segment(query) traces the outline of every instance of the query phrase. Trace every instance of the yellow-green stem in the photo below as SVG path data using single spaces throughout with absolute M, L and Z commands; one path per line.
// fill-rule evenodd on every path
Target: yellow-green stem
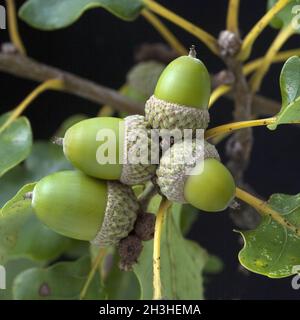
M 228 6 L 226 27 L 227 29 L 228 30 L 237 34 L 239 33 L 238 20 L 239 14 L 239 10 L 240 0 L 229 0 Z
M 161 240 L 162 228 L 164 220 L 165 215 L 168 209 L 171 205 L 170 201 L 164 198 L 163 198 L 160 205 L 156 218 L 154 238 L 153 251 L 153 299 L 156 300 L 160 300 L 163 298 L 162 294 L 161 275 L 160 277 L 161 269 L 161 263 L 160 259 L 161 259 L 160 253 L 161 247 Z
M 261 215 L 265 216 L 269 216 L 275 221 L 284 227 L 292 231 L 299 236 L 300 236 L 300 229 L 288 222 L 280 213 L 275 210 L 271 208 L 267 202 L 260 199 L 239 188 L 236 188 L 236 197 L 256 209 Z
M 208 108 L 212 107 L 212 106 L 219 98 L 223 96 L 231 90 L 231 86 L 227 85 L 221 85 L 215 89 L 212 93 L 210 97 L 209 105 Z
M 261 85 L 262 81 L 264 77 L 267 73 L 271 65 L 274 58 L 277 53 L 288 39 L 293 35 L 295 31 L 292 25 L 293 24 L 291 24 L 286 27 L 282 29 L 281 30 L 269 48 L 261 63 L 261 64 L 255 73 L 252 77 L 250 81 L 250 85 L 252 92 L 257 92 L 259 89 Z
M 247 35 L 243 41 L 240 53 L 238 55 L 238 59 L 242 60 L 243 61 L 247 59 L 250 55 L 252 50 L 252 47 L 257 38 L 276 15 L 276 14 L 284 8 L 291 0 L 278 0 L 274 6 L 257 22 Z
M 102 248 L 100 248 L 97 256 L 87 277 L 87 279 L 80 294 L 80 300 L 83 300 L 85 297 L 92 281 L 98 268 L 100 265 L 106 253 L 106 249 Z
M 177 25 L 188 32 L 192 34 L 206 45 L 214 54 L 219 55 L 219 50 L 216 38 L 204 30 L 179 16 L 168 9 L 157 3 L 153 0 L 143 0 L 147 8 L 157 14 L 163 17 Z
M 25 55 L 26 54 L 26 50 L 24 45 L 21 39 L 18 28 L 17 16 L 16 13 L 15 0 L 6 0 L 7 7 L 8 23 L 8 30 L 11 42 L 13 43 L 16 48 L 20 53 Z
M 31 94 L 26 97 L 14 110 L 6 121 L 0 128 L 0 133 L 4 131 L 12 122 L 20 116 L 32 101 L 45 91 L 50 89 L 55 90 L 63 90 L 64 88 L 64 84 L 63 80 L 59 79 L 52 79 L 47 81 L 46 81 L 38 86 L 36 89 L 31 92 Z
M 296 55 L 296 56 L 300 56 L 300 49 L 290 49 L 292 50 L 288 50 L 280 52 L 275 55 L 272 60 L 272 63 L 279 63 L 285 61 L 290 57 Z M 228 85 L 221 85 L 218 87 L 212 92 L 210 100 L 209 107 L 211 107 L 218 99 L 226 94 L 231 91 L 232 87 Z M 262 62 L 263 62 L 264 58 L 262 57 L 249 62 L 243 67 L 243 72 L 245 76 L 249 75 L 260 67 Z
M 208 139 L 234 131 L 244 128 L 259 126 L 265 126 L 271 124 L 272 124 L 276 121 L 276 117 L 272 117 L 272 118 L 259 119 L 255 120 L 243 121 L 226 124 L 207 130 L 205 134 L 205 138 Z
M 289 57 L 294 56 L 300 56 L 300 49 L 290 49 L 292 50 L 288 50 L 280 52 L 275 55 L 272 60 L 272 63 L 279 63 L 287 60 Z M 263 57 L 256 59 L 246 64 L 243 68 L 243 72 L 245 75 L 249 75 L 250 74 L 258 68 L 259 68 L 264 59 L 264 57 Z
M 142 12 L 143 17 L 156 29 L 172 48 L 180 55 L 187 55 L 187 52 L 188 53 L 186 49 L 183 45 L 169 29 L 162 23 L 160 19 L 148 10 L 145 8 Z

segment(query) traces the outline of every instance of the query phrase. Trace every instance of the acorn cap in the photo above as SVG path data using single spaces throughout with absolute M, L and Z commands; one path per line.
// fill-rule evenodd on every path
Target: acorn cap
M 185 140 L 176 143 L 164 153 L 160 161 L 159 167 L 156 173 L 157 175 L 157 183 L 159 186 L 162 193 L 171 201 L 182 203 L 186 203 L 189 202 L 185 199 L 184 192 L 185 184 L 189 176 L 187 173 L 201 160 L 212 158 L 220 160 L 219 154 L 214 146 L 206 141 L 204 141 L 204 150 L 197 147 L 195 140 Z M 189 153 L 191 149 L 193 153 L 193 157 L 191 158 Z M 183 159 L 189 159 L 190 163 L 185 163 Z
M 151 163 L 151 128 L 148 122 L 146 121 L 144 116 L 138 115 L 127 116 L 124 120 L 125 124 L 124 144 L 123 163 L 120 181 L 125 184 L 130 185 L 135 185 L 143 183 L 152 178 L 155 174 L 157 166 Z M 137 155 L 148 154 L 147 163 L 130 163 L 130 154 Z M 138 139 L 139 137 L 143 138 L 144 136 L 147 140 L 146 143 L 139 143 Z
M 103 247 L 107 246 L 116 245 L 122 239 L 127 237 L 129 233 L 133 230 L 139 208 L 139 205 L 132 189 L 118 182 L 108 181 L 107 186 L 108 192 L 105 213 L 101 227 L 94 239 L 90 242 L 94 245 Z
M 152 128 L 156 129 L 161 128 L 172 130 L 177 128 L 182 129 L 206 129 L 209 123 L 210 118 L 209 113 L 207 109 L 200 109 L 183 105 L 178 105 L 178 104 L 165 101 L 158 98 L 153 94 L 146 103 L 145 108 L 145 112 L 146 120 L 151 124 Z

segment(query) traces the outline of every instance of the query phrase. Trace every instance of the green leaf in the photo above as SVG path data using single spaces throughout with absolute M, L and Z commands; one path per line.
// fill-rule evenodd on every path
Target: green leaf
M 134 272 L 132 271 L 125 272 L 120 270 L 119 266 L 119 256 L 116 250 L 105 257 L 102 269 L 104 269 L 102 273 L 107 275 L 104 280 L 105 289 L 107 294 L 107 300 L 136 300 L 140 298 L 140 286 L 137 278 Z M 107 271 L 104 270 L 107 269 Z
M 35 215 L 32 215 L 25 223 L 18 235 L 18 239 L 15 247 L 9 256 L 16 257 L 26 257 L 33 260 L 40 261 L 46 261 L 53 260 L 57 258 L 63 254 L 66 250 L 70 248 L 72 244 L 72 240 L 56 233 L 44 225 L 37 219 Z
M 25 159 L 26 159 L 30 152 L 32 144 L 32 134 L 30 124 L 26 117 L 20 117 L 11 123 L 4 131 L 0 133 L 0 177 L 8 171 L 17 165 Z M 11 113 L 6 113 L 0 117 L 0 128 L 6 121 Z
M 296 56 L 293 56 L 288 59 L 284 65 L 281 72 L 280 77 L 280 86 L 281 90 L 282 102 L 283 106 L 287 106 L 291 103 L 295 101 L 300 95 L 300 58 Z
M 5 264 L 6 276 L 6 290 L 0 290 L 0 300 L 11 300 L 13 299 L 12 292 L 12 288 L 13 282 L 16 276 L 20 273 L 30 268 L 37 267 L 38 263 L 25 259 L 13 259 L 15 260 L 10 260 Z
M 47 142 L 38 142 L 33 145 L 32 152 L 23 165 L 16 167 L 6 174 L 0 181 L 0 187 L 1 191 L 0 198 L 0 205 L 4 205 L 3 212 L 16 201 L 18 207 L 17 218 L 20 214 L 24 219 L 19 219 L 18 230 L 13 229 L 10 231 L 3 227 L 0 231 L 0 238 L 5 236 L 15 239 L 13 245 L 5 251 L 5 257 L 24 257 L 39 261 L 46 261 L 54 259 L 58 257 L 73 244 L 73 241 L 56 233 L 45 226 L 33 215 L 30 206 L 30 201 L 23 201 L 23 188 L 18 194 L 22 195 L 15 197 L 5 205 L 4 204 L 16 194 L 17 190 L 27 183 L 36 181 L 50 173 L 71 168 L 64 156 L 61 147 L 52 144 Z M 8 219 L 1 221 L 5 225 L 9 223 L 14 216 L 12 216 Z M 33 190 L 25 188 L 28 192 Z M 22 214 L 23 210 L 24 216 Z
M 293 11 L 294 7 L 300 4 L 300 0 L 293 0 L 281 10 L 270 23 L 271 27 L 275 28 L 276 29 L 280 29 L 286 26 L 291 23 L 292 19 L 297 19 L 298 22 L 300 20 L 296 18 L 297 13 L 298 12 Z M 273 7 L 278 0 L 268 0 L 267 7 L 268 10 Z M 298 33 L 300 32 L 300 28 L 297 32 Z M 300 11 L 298 11 L 299 15 Z
M 280 83 L 282 99 L 282 107 L 280 111 L 276 116 L 276 121 L 272 124 L 267 126 L 271 130 L 275 130 L 279 124 L 284 124 L 291 123 L 300 121 L 300 61 L 300 57 L 294 56 L 288 59 L 284 65 L 281 72 L 280 79 Z
M 18 275 L 14 282 L 13 289 L 13 293 L 14 299 L 21 300 L 71 300 L 78 299 L 87 277 L 91 269 L 90 257 L 84 257 L 74 262 L 60 262 L 48 268 L 32 268 Z M 104 299 L 104 291 L 100 284 L 99 276 L 96 274 L 87 292 L 86 299 Z
M 80 18 L 84 13 L 86 11 L 95 8 L 102 7 L 119 18 L 128 21 L 136 19 L 143 7 L 143 4 L 142 0 L 131 0 L 127 1 L 123 0 L 45 0 L 27 0 L 22 6 L 19 11 L 19 16 L 26 22 L 33 27 L 44 30 L 53 30 L 66 27 L 70 25 Z
M 17 193 L 15 197 L 8 202 L 6 204 L 0 211 L 0 264 L 5 262 L 16 245 L 19 233 L 22 227 L 28 219 L 32 214 L 31 205 L 31 200 L 24 200 L 24 196 L 27 192 L 31 192 L 36 184 L 32 183 L 25 186 Z
M 32 148 L 32 152 L 23 165 L 16 167 L 10 171 L 0 179 L 0 206 L 3 206 L 24 184 L 40 180 L 43 177 L 56 171 L 67 170 L 72 168 L 70 164 L 65 158 L 61 147 L 48 142 L 35 142 Z
M 275 221 L 270 216 L 265 216 L 258 227 L 254 230 L 241 232 L 244 240 L 244 248 L 240 251 L 239 256 L 240 263 L 246 268 L 251 271 L 257 273 L 273 278 L 283 278 L 297 273 L 295 267 L 300 265 L 300 237 L 295 234 L 291 229 L 284 226 Z M 273 194 L 269 201 L 269 205 L 286 219 L 287 223 L 294 225 L 296 228 L 300 228 L 300 194 L 296 195 Z
M 199 215 L 198 209 L 188 204 L 183 204 L 181 207 L 181 211 L 179 216 L 180 222 L 180 226 L 181 230 L 184 235 L 188 233 L 190 230 L 193 224 L 197 219 Z
M 217 256 L 213 255 L 209 255 L 208 259 L 205 265 L 203 272 L 205 273 L 212 274 L 216 274 L 220 273 L 223 269 L 224 268 L 224 264 L 222 260 Z
M 178 225 L 178 218 L 169 210 L 164 223 L 161 244 L 161 276 L 163 292 L 163 296 L 168 299 L 203 299 L 203 283 L 202 272 L 207 259 L 207 254 L 197 243 L 184 239 Z M 152 257 L 153 253 L 153 240 L 144 243 L 144 248 L 137 264 L 133 269 L 139 280 L 142 294 L 141 299 L 152 299 L 153 295 L 152 281 L 153 275 Z

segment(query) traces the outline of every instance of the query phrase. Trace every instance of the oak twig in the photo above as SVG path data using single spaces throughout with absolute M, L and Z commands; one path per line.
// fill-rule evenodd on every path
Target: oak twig
M 40 82 L 46 81 L 50 79 L 60 79 L 64 81 L 65 88 L 63 89 L 67 92 L 89 100 L 98 104 L 107 104 L 119 111 L 124 111 L 133 114 L 142 114 L 144 110 L 144 105 L 137 103 L 122 95 L 116 91 L 86 79 L 84 79 L 71 73 L 44 64 L 36 61 L 34 59 L 18 54 L 12 54 L 0 53 L 0 71 L 12 74 L 16 76 Z

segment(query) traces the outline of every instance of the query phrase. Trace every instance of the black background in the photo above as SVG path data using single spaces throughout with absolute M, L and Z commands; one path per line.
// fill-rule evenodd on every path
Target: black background
M 91 10 L 72 26 L 62 30 L 51 32 L 42 32 L 31 28 L 20 21 L 20 31 L 30 56 L 44 63 L 64 69 L 116 89 L 124 83 L 126 73 L 134 63 L 134 52 L 139 45 L 145 42 L 156 42 L 161 41 L 160 35 L 142 18 L 138 18 L 134 23 L 123 22 L 103 10 Z M 232 231 L 235 227 L 227 212 L 220 214 L 201 214 L 188 236 L 202 244 L 208 251 L 221 257 L 225 264 L 225 269 L 221 274 L 210 279 L 206 289 L 206 298 L 211 299 L 300 299 L 300 291 L 296 291 L 291 288 L 291 279 L 271 280 L 259 275 L 242 272 L 237 259 L 237 254 L 241 246 L 238 235 Z M 255 142 L 250 165 L 246 173 L 246 181 L 263 197 L 267 198 L 273 193 L 297 194 L 300 190 L 299 149 L 300 129 L 292 126 L 281 126 L 277 131 L 271 132 L 265 128 L 254 128 Z M 48 139 L 64 119 L 73 114 L 84 113 L 94 117 L 100 107 L 83 99 L 62 93 L 49 92 L 42 94 L 25 112 L 31 121 L 36 139 Z M 203 27 L 216 36 L 225 27 L 227 0 L 210 1 L 206 0 L 179 0 L 175 1 L 166 0 L 160 2 L 189 20 Z M 14 107 L 35 87 L 36 83 L 0 73 L 0 109 L 2 113 Z M 223 68 L 223 64 L 192 36 L 173 25 L 167 23 L 186 46 L 196 45 L 199 57 L 203 60 L 211 73 L 217 72 Z M 256 0 L 242 0 L 240 22 L 242 36 L 246 33 L 258 19 L 264 14 L 266 1 Z M 280 100 L 280 95 L 278 79 L 282 64 L 273 66 L 265 80 L 261 91 L 264 95 Z M 232 108 L 232 103 L 225 99 L 220 99 L 212 110 L 212 126 L 230 121 Z M 263 55 L 276 34 L 275 30 L 268 28 L 259 39 L 255 45 L 252 58 Z M 299 48 L 299 38 L 293 37 L 284 48 Z M 7 31 L 0 30 L 0 43 L 7 41 Z M 220 150 L 222 155 L 223 149 L 221 144 Z M 24 1 L 17 1 L 18 5 Z

